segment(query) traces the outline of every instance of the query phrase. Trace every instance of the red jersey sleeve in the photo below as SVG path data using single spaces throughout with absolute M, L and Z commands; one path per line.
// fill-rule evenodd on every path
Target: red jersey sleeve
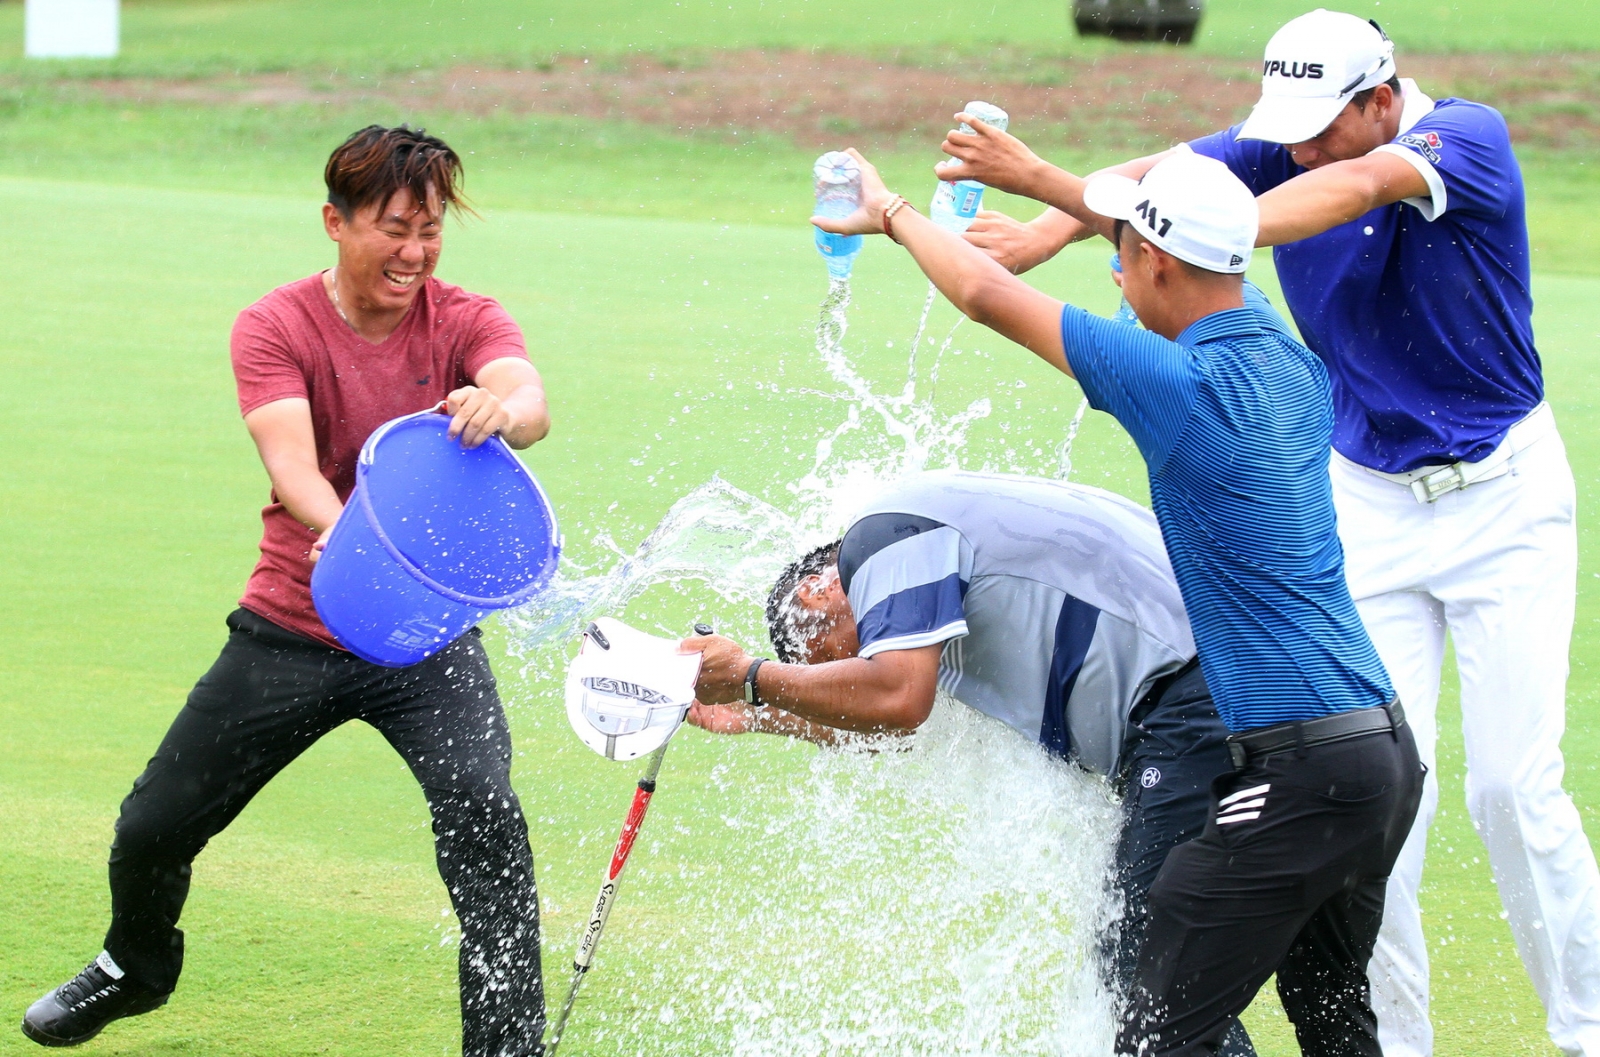
M 241 414 L 246 415 L 257 408 L 276 400 L 292 398 L 310 399 L 305 369 L 278 324 L 257 305 L 245 310 L 237 317 L 230 340 L 232 362 Z
M 468 380 L 473 380 L 481 369 L 492 360 L 510 357 L 528 360 L 523 334 L 519 326 L 498 302 L 485 297 L 467 339 L 462 362 L 463 373 Z

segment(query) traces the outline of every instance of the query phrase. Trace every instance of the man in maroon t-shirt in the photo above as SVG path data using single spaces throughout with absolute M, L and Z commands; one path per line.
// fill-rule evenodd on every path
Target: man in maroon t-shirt
M 326 168 L 325 228 L 338 247 L 336 267 L 273 291 L 239 315 L 232 337 L 232 356 L 244 420 L 272 482 L 258 564 L 228 625 L 230 636 L 122 805 L 110 858 L 112 918 L 104 949 L 80 974 L 34 1003 L 22 1023 L 25 1035 L 45 1045 L 73 1045 L 90 1039 L 112 1020 L 150 1011 L 166 1003 L 182 968 L 183 934 L 176 926 L 188 891 L 192 861 L 273 776 L 323 735 L 352 718 L 373 724 L 404 758 L 426 794 L 433 820 L 438 865 L 461 924 L 459 963 L 464 1057 L 525 1057 L 539 1052 L 545 1017 L 538 939 L 538 905 L 526 825 L 509 778 L 511 746 L 506 720 L 477 630 L 425 661 L 399 670 L 372 665 L 343 650 L 317 617 L 309 590 L 312 565 L 354 486 L 356 457 L 367 436 L 384 421 L 444 402 L 452 436 L 470 448 L 497 434 L 515 448 L 526 448 L 549 431 L 544 391 L 515 322 L 495 301 L 434 279 L 446 210 L 459 207 L 460 159 L 445 143 L 418 130 L 372 126 L 356 133 L 333 153 Z

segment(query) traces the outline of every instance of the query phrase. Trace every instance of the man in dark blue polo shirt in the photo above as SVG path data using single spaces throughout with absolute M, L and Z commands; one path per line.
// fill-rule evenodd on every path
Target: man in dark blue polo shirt
M 1016 341 L 1079 381 L 1093 404 L 1114 414 L 1134 438 L 1148 465 L 1153 506 L 1190 619 L 1204 674 L 1229 736 L 1235 770 L 1213 783 L 1214 813 L 1201 836 L 1172 850 L 1151 889 L 1148 929 L 1116 1048 L 1119 1055 L 1213 1054 L 1229 1024 L 1275 971 L 1284 1005 L 1306 1054 L 1380 1056 L 1365 971 L 1381 921 L 1386 880 L 1415 815 L 1424 777 L 1415 744 L 1346 586 L 1327 470 L 1332 407 L 1326 370 L 1243 277 L 1257 233 L 1257 206 L 1249 191 L 1219 163 L 1187 152 L 1152 167 L 1141 182 L 1107 175 L 1090 188 L 1090 208 L 1115 219 L 1125 295 L 1146 331 L 1098 318 L 1030 288 L 961 237 L 942 230 L 890 193 L 863 158 L 863 207 L 845 220 L 812 222 L 840 234 L 885 233 L 906 247 L 933 282 L 963 313 Z M 761 694 L 788 708 L 781 677 Z
M 1398 78 L 1392 44 L 1374 22 L 1320 9 L 1286 24 L 1266 46 L 1261 100 L 1245 123 L 1181 147 L 1221 160 L 1260 198 L 1262 246 L 1271 246 L 1288 305 L 1304 339 L 1329 367 L 1336 411 L 1331 472 L 1352 595 L 1407 709 L 1424 761 L 1432 765 L 1445 634 L 1452 639 L 1459 667 L 1469 814 L 1484 843 L 1519 952 L 1548 1013 L 1548 1033 L 1565 1054 L 1600 1057 L 1600 873 L 1576 808 L 1562 787 L 1566 678 L 1575 604 L 1574 480 L 1545 395 L 1533 330 L 1524 187 L 1505 121 L 1493 108 L 1456 97 L 1433 101 L 1411 80 Z M 968 233 L 1009 268 L 1030 268 L 1068 242 L 1109 228 L 1082 203 L 1082 180 L 1045 164 L 1013 138 L 979 127 L 977 136 L 951 135 L 945 148 L 963 160 L 965 176 L 1057 206 L 1027 226 L 988 213 Z M 1433 1045 L 1428 1016 L 1428 961 L 1417 895 L 1438 788 L 1429 780 L 1417 824 L 1391 879 L 1385 924 L 1372 961 L 1374 1001 L 1387 1057 L 1427 1057 Z M 1116 168 L 1137 178 L 1164 154 Z

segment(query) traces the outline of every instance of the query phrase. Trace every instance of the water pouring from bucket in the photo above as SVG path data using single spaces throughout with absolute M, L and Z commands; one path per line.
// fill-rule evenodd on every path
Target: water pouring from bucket
M 449 645 L 490 613 L 529 601 L 545 587 L 557 567 L 561 543 L 553 510 L 539 483 L 498 435 L 470 450 L 446 436 L 451 418 L 429 411 L 397 418 L 379 427 L 366 441 L 358 459 L 355 488 L 314 569 L 310 588 L 319 617 L 339 642 L 361 659 L 391 668 L 416 664 Z

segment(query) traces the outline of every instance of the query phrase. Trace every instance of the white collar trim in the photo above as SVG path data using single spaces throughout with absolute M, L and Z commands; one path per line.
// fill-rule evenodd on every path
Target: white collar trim
M 1406 133 L 1435 108 L 1435 101 L 1420 90 L 1414 79 L 1402 78 L 1400 82 L 1402 98 L 1402 114 L 1399 130 L 1400 134 Z

